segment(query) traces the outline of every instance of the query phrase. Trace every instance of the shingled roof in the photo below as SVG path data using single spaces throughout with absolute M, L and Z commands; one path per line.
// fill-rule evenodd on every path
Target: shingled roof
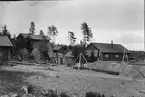
M 59 50 L 63 47 L 61 46 L 56 46 L 52 49 L 55 50 Z
M 102 43 L 91 43 L 90 46 L 92 44 L 94 47 L 100 50 L 102 51 L 100 52 L 107 53 L 124 53 L 124 49 L 126 52 L 126 53 L 130 53 L 129 52 L 125 47 L 120 44 L 116 44 Z
M 0 36 L 0 46 L 10 47 L 14 46 L 13 45 L 7 36 Z
M 40 35 L 36 35 L 30 34 L 30 38 L 34 40 L 44 40 L 42 36 Z M 21 34 L 24 38 L 28 38 L 29 34 L 25 33 L 20 33 L 20 36 Z M 46 36 L 45 35 L 46 39 L 47 40 L 51 40 L 50 37 Z
M 68 57 L 72 57 L 73 58 L 74 57 L 72 53 L 72 51 L 69 51 L 63 56 Z

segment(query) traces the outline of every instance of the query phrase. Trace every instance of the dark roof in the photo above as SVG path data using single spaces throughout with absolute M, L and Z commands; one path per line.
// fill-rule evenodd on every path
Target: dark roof
M 102 43 L 90 43 L 98 49 L 102 51 L 100 52 L 109 53 L 124 53 L 124 49 L 126 53 L 130 53 L 129 52 L 125 47 L 120 44 L 116 44 Z
M 61 46 L 56 46 L 52 49 L 55 50 L 59 50 L 63 47 Z
M 52 58 L 56 57 L 56 54 L 52 52 L 48 52 L 49 57 Z
M 13 45 L 7 36 L 0 36 L 0 46 L 10 47 L 14 46 Z
M 36 40 L 43 40 L 43 37 L 40 35 L 35 35 L 31 34 L 30 37 L 31 39 Z M 21 34 L 24 38 L 28 38 L 29 34 L 28 32 L 28 34 L 24 33 L 20 33 L 20 36 Z M 51 40 L 50 37 L 46 36 L 45 36 L 47 40 Z
M 74 57 L 72 53 L 72 51 L 68 51 L 64 56 L 65 57 Z
M 51 52 L 48 53 L 48 54 L 50 58 L 56 58 L 56 56 L 57 58 L 56 53 Z M 63 58 L 63 54 L 59 53 L 57 53 L 58 54 L 58 58 Z

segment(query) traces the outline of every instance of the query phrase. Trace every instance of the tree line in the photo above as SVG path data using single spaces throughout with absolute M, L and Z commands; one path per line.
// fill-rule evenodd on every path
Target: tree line
M 75 33 L 72 31 L 68 31 L 70 44 L 68 45 L 72 47 L 70 48 L 74 48 L 68 50 L 72 50 L 75 57 L 79 54 L 77 53 L 81 53 L 82 49 L 84 49 L 87 45 L 88 42 L 91 42 L 91 40 L 93 37 L 93 35 L 91 29 L 86 22 L 83 22 L 81 25 L 80 29 L 81 29 L 83 36 L 82 41 L 81 39 L 80 44 L 75 44 L 75 43 L 77 39 L 75 36 Z M 31 42 L 30 35 L 34 35 L 36 30 L 35 27 L 35 23 L 32 21 L 30 24 L 29 32 L 28 36 L 28 40 L 23 44 L 21 44 L 21 41 L 19 41 L 13 42 L 12 39 L 15 41 L 16 40 L 16 36 L 15 33 L 13 38 L 10 36 L 12 36 L 8 29 L 7 30 L 7 25 L 5 25 L 3 26 L 1 32 L 0 30 L 0 35 L 5 35 L 9 37 L 9 38 L 12 42 L 14 46 L 13 49 L 13 51 L 17 52 L 18 56 L 19 54 L 19 50 L 25 47 L 26 47 L 27 51 L 30 56 L 34 48 L 33 47 Z M 56 46 L 55 42 L 55 38 L 58 34 L 59 32 L 56 26 L 52 25 L 50 26 L 48 26 L 47 31 L 47 35 L 45 35 L 44 34 L 43 30 L 40 30 L 39 35 L 41 35 L 43 37 L 44 41 L 41 45 L 39 50 L 42 54 L 42 56 L 46 56 L 43 58 L 47 58 L 49 57 L 45 57 L 49 55 L 45 55 L 49 48 L 46 47 L 46 36 L 48 35 L 51 38 L 53 46 L 55 44 Z

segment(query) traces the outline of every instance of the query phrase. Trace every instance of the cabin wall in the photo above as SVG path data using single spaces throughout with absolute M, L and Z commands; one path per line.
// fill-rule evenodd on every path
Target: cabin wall
M 86 56 L 87 54 L 89 58 L 90 57 L 92 52 L 93 52 L 95 57 L 98 57 L 99 55 L 99 50 L 97 49 L 92 45 L 90 45 L 90 46 L 86 48 L 85 52 Z
M 3 62 L 8 61 L 10 58 L 10 48 L 6 47 L 0 47 L 0 63 Z
M 105 61 L 122 61 L 123 57 L 123 53 L 104 53 L 102 54 L 103 58 L 102 60 Z M 125 60 L 126 60 L 126 59 L 125 58 Z
M 45 41 L 37 40 L 31 40 L 31 42 L 33 46 L 33 48 L 35 48 L 39 49 L 40 45 L 45 43 L 43 42 Z M 50 48 L 50 44 L 49 41 L 46 41 L 46 45 L 49 49 Z

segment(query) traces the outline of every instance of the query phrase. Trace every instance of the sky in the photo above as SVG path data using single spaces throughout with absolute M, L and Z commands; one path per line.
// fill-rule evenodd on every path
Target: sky
M 34 21 L 36 28 L 36 34 L 39 34 L 40 29 L 41 31 L 42 29 L 47 36 L 47 30 L 48 26 L 52 25 L 56 26 L 59 32 L 59 33 L 56 37 L 56 43 L 63 44 L 69 44 L 68 37 L 68 31 L 73 31 L 77 39 L 77 44 L 81 40 L 83 36 L 82 37 L 81 24 L 85 21 L 91 29 L 93 34 L 93 37 L 92 42 L 107 43 L 111 43 L 111 39 L 113 42 L 117 44 L 121 44 L 130 50 L 144 50 L 144 0 L 59 0 L 51 1 L 53 0 L 50 1 L 22 1 L 0 2 L 0 27 L 6 24 L 8 29 L 12 35 L 14 34 L 18 35 L 20 33 L 27 33 L 29 32 L 30 24 L 31 21 Z

